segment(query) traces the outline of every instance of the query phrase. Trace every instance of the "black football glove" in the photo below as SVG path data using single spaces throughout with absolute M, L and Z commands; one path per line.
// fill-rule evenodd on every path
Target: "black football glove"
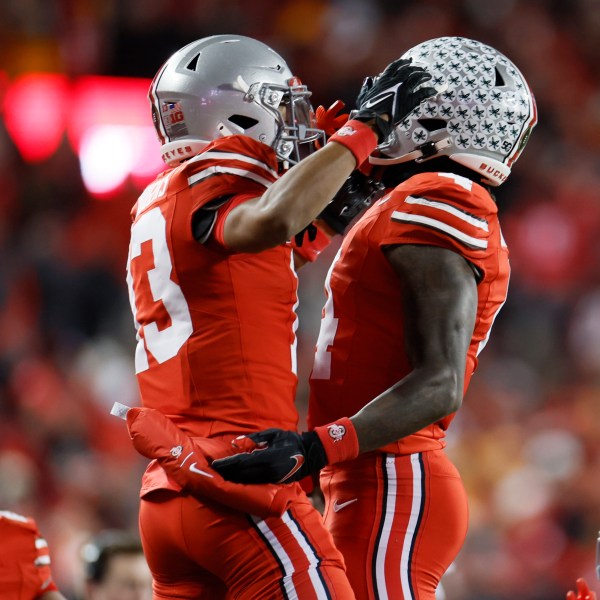
M 322 469 L 327 463 L 325 450 L 316 432 L 299 433 L 272 428 L 245 436 L 256 443 L 257 447 L 250 452 L 244 452 L 213 461 L 211 465 L 216 471 L 226 479 L 233 482 L 248 484 L 255 483 L 288 483 L 301 480 L 305 477 Z
M 317 217 L 322 220 L 333 230 L 338 234 L 342 234 L 353 219 L 364 209 L 368 207 L 383 193 L 385 186 L 379 181 L 365 175 L 359 171 L 354 171 L 346 180 L 332 200 Z
M 313 223 L 311 223 L 294 236 L 295 243 L 297 247 L 301 247 L 303 244 L 305 236 L 307 237 L 309 242 L 313 242 L 316 238 L 318 233 L 317 228 Z
M 437 90 L 432 87 L 419 87 L 433 78 L 424 68 L 411 64 L 412 59 L 398 59 L 390 64 L 382 73 L 374 78 L 367 77 L 364 81 L 356 101 L 357 110 L 351 112 L 350 118 L 366 122 L 374 119 L 378 130 L 380 143 L 387 138 L 394 128 L 398 124 L 420 104 L 423 100 L 436 94 Z

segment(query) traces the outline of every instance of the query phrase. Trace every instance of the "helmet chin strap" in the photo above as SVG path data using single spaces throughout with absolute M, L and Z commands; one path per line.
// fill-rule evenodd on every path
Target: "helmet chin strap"
M 447 137 L 435 142 L 428 142 L 422 145 L 413 151 L 406 154 L 400 157 L 396 157 L 392 158 L 388 157 L 381 157 L 369 156 L 369 164 L 384 166 L 399 164 L 411 161 L 422 162 L 434 157 L 442 150 L 450 146 L 452 142 L 450 138 Z
M 222 122 L 219 122 L 217 128 L 223 137 L 235 135 L 237 133 L 233 131 L 229 128 L 229 127 Z

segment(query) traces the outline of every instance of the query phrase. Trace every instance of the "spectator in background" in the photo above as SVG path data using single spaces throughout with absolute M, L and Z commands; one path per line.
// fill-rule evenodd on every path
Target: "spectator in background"
M 150 600 L 152 596 L 152 577 L 144 556 L 140 540 L 131 534 L 116 530 L 108 530 L 101 533 L 82 547 L 82 557 L 85 567 L 85 600 Z
M 9 511 L 0 511 L 0 597 L 4 600 L 65 600 L 63 595 L 59 592 L 53 580 L 50 568 L 51 560 L 47 541 L 40 535 L 35 520 Z

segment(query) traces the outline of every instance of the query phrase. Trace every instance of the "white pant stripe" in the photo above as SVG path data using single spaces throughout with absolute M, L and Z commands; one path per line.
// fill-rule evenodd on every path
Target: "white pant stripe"
M 411 552 L 421 511 L 422 495 L 422 473 L 419 454 L 410 455 L 413 477 L 413 496 L 410 516 L 403 545 L 400 568 L 401 582 L 404 600 L 414 600 L 410 583 Z
M 284 592 L 288 600 L 298 600 L 298 596 L 292 578 L 295 569 L 290 558 L 280 543 L 275 535 L 267 525 L 263 519 L 256 519 L 255 524 L 262 534 L 282 566 L 283 570 L 283 584 Z M 284 516 L 289 516 L 286 512 Z
M 385 576 L 385 566 L 386 554 L 394 518 L 395 513 L 397 490 L 397 480 L 394 455 L 388 454 L 385 459 L 385 466 L 387 485 L 387 493 L 384 499 L 384 509 L 383 522 L 378 547 L 376 550 L 376 564 L 375 568 L 376 584 L 379 600 L 388 600 L 388 595 Z
M 330 600 L 330 595 L 318 571 L 320 563 L 319 558 L 292 517 L 289 510 L 282 516 L 282 520 L 302 550 L 308 561 L 309 565 L 308 574 L 318 600 Z M 282 583 L 284 592 L 288 600 L 298 600 L 298 595 L 293 580 L 295 568 L 289 556 L 273 532 L 264 520 L 254 517 L 253 521 L 283 569 L 283 578 Z
M 319 575 L 318 569 L 320 562 L 319 557 L 315 554 L 314 550 L 309 544 L 294 520 L 290 518 L 289 512 L 286 512 L 282 518 L 299 544 L 308 560 L 310 565 L 308 571 L 309 576 L 319 600 L 328 600 L 330 597 Z

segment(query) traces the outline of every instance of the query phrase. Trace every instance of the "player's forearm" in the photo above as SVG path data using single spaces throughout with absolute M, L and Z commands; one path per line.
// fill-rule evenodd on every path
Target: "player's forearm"
M 240 204 L 229 213 L 224 228 L 224 241 L 229 248 L 241 252 L 257 252 L 283 244 L 310 224 L 330 202 L 357 165 L 362 164 L 376 147 L 377 137 L 370 125 L 355 121 L 351 121 L 333 136 L 324 148 L 302 160 L 268 188 L 260 198 Z
M 369 452 L 412 434 L 454 412 L 459 408 L 462 400 L 463 378 L 454 370 L 449 367 L 432 370 L 415 370 L 389 389 L 373 400 L 351 418 L 358 437 L 360 453 Z
M 260 211 L 268 222 L 265 235 L 272 245 L 283 243 L 305 227 L 324 209 L 356 166 L 355 157 L 346 147 L 332 142 L 316 153 L 308 157 L 288 171 L 267 190 L 257 203 L 256 210 Z

